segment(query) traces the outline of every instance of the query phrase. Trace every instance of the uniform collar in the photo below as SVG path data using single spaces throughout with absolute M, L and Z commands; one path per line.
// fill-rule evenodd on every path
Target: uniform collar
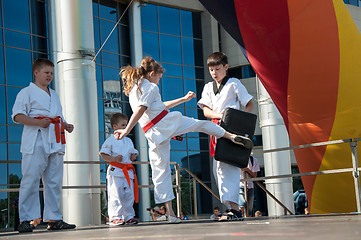
M 227 76 L 225 76 L 220 84 L 219 88 L 217 87 L 217 83 L 215 80 L 213 83 L 213 91 L 215 95 L 216 95 L 221 92 L 221 91 L 228 80 L 230 78 Z

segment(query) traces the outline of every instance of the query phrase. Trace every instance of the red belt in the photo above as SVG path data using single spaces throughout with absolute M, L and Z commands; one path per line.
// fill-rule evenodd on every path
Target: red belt
M 211 157 L 214 157 L 215 153 L 216 141 L 216 136 L 210 135 L 210 151 Z M 219 125 L 220 119 L 212 119 L 212 122 L 217 123 L 215 124 Z
M 153 119 L 144 126 L 143 129 L 144 133 L 145 133 L 156 124 L 163 118 L 168 114 L 168 111 L 166 110 L 164 110 Z M 184 138 L 180 136 L 176 136 L 171 139 L 174 139 L 180 141 L 184 140 L 182 139 Z
M 138 203 L 139 201 L 139 188 L 136 173 L 134 166 L 131 164 L 127 164 L 116 162 L 110 162 L 110 165 L 120 168 L 123 172 L 126 179 L 130 188 L 130 178 L 128 172 L 128 170 L 133 170 L 134 174 L 134 192 L 135 202 Z
M 65 139 L 65 135 L 64 124 L 63 119 L 59 116 L 55 117 L 57 118 L 43 117 L 35 117 L 35 119 L 50 119 L 52 124 L 55 124 L 55 128 L 56 142 L 59 143 L 61 139 L 61 143 L 64 144 L 66 143 Z M 61 124 L 61 128 L 59 128 L 59 123 Z

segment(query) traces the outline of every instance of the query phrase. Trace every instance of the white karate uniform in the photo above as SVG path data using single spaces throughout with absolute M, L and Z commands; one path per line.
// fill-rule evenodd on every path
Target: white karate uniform
M 145 133 L 146 138 L 148 139 L 150 164 L 152 169 L 152 179 L 154 186 L 154 196 L 156 204 L 163 203 L 174 199 L 173 188 L 172 188 L 170 164 L 170 139 L 175 136 L 184 134 L 190 132 L 201 132 L 213 135 L 217 137 L 221 137 L 225 134 L 225 130 L 217 125 L 209 121 L 195 119 L 183 116 L 180 112 L 175 111 L 169 113 Z M 157 85 L 148 81 L 147 79 L 143 79 L 139 86 L 139 90 L 136 84 L 131 91 L 129 97 L 129 101 L 133 111 L 139 106 L 146 106 L 147 109 L 139 120 L 139 124 L 143 127 L 166 108 L 164 104 L 161 100 L 159 89 Z
M 210 82 L 205 85 L 203 90 L 201 99 L 198 102 L 198 106 L 203 109 L 204 105 L 208 107 L 215 112 L 219 113 L 223 113 L 226 108 L 240 109 L 240 104 L 246 106 L 249 101 L 253 98 L 247 91 L 247 90 L 238 78 L 229 78 L 219 93 L 215 94 L 213 88 L 213 82 Z M 216 161 L 213 157 L 213 173 L 215 177 L 216 183 L 218 187 L 220 197 L 222 202 L 230 201 L 238 204 L 239 190 L 239 185 L 240 179 L 239 168 L 222 162 Z
M 43 220 L 62 220 L 62 215 L 60 208 L 61 193 L 63 172 L 63 157 L 65 150 L 65 145 L 60 143 L 56 143 L 55 130 L 55 124 L 50 124 L 49 128 L 44 128 L 37 126 L 24 125 L 21 143 L 22 161 L 22 173 L 23 177 L 21 181 L 19 197 L 19 213 L 20 221 L 30 221 L 41 217 L 40 211 L 39 192 L 39 183 L 41 177 L 44 185 L 44 209 Z M 55 90 L 49 89 L 50 95 L 33 83 L 23 89 L 17 95 L 13 108 L 12 120 L 18 114 L 23 114 L 29 117 L 47 117 L 54 118 L 60 115 L 63 119 L 60 100 Z
M 130 187 L 125 177 L 123 172 L 120 168 L 110 165 L 109 164 L 107 171 L 107 182 L 108 204 L 108 212 L 109 220 L 113 221 L 117 219 L 123 219 L 125 222 L 133 218 L 134 218 L 135 214 L 133 206 L 134 202 L 134 193 L 133 184 L 134 174 L 132 170 L 128 170 L 128 174 L 130 179 Z M 132 154 L 138 154 L 138 151 L 134 147 L 133 142 L 127 137 L 120 140 L 116 140 L 114 136 L 110 136 L 103 144 L 100 153 L 102 153 L 115 157 L 122 154 L 122 163 L 127 164 L 131 163 L 130 156 Z

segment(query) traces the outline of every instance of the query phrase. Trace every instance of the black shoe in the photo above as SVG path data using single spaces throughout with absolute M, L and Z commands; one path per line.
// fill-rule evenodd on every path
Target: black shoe
M 30 221 L 23 221 L 23 222 L 19 224 L 18 229 L 19 233 L 32 232 L 33 232 L 33 228 L 35 227 L 31 224 L 30 225 Z
M 131 225 L 138 224 L 138 220 L 137 220 L 133 218 L 125 222 L 125 225 Z
M 235 136 L 231 138 L 231 141 L 236 144 L 238 144 L 248 149 L 252 149 L 253 147 L 253 141 L 247 137 L 246 137 L 239 135 L 235 135 Z
M 52 222 L 48 222 L 48 225 L 47 230 L 58 230 L 69 229 L 73 229 L 77 226 L 73 224 L 69 224 L 63 221 L 64 220 L 58 220 L 60 221 Z
M 241 211 L 239 211 L 232 209 L 227 209 L 226 211 L 227 215 L 225 216 L 227 216 L 227 220 L 234 221 L 243 221 L 244 219 Z

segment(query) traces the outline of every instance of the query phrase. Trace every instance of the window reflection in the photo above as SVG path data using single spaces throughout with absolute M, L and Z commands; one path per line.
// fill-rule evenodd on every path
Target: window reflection
M 118 28 L 114 30 L 114 32 L 109 36 L 109 35 L 111 32 L 114 27 L 115 23 L 104 20 L 100 20 L 101 32 L 101 44 L 103 44 L 107 38 L 107 41 L 103 48 L 104 51 L 107 51 L 115 53 L 119 53 L 118 30 Z
M 21 142 L 21 138 L 23 129 L 23 125 L 19 125 L 21 124 L 17 125 L 10 125 L 8 126 L 9 132 L 10 133 L 12 133 L 9 136 L 9 142 L 16 142 L 20 143 Z
M 194 54 L 195 50 L 194 48 L 193 39 L 187 38 L 182 38 L 182 43 L 183 49 L 182 47 L 183 55 L 183 60 L 184 64 L 189 65 L 195 65 L 195 61 Z
M 162 79 L 163 97 L 163 101 L 167 101 L 182 97 L 184 96 L 183 86 L 183 82 L 182 79 L 178 78 L 163 77 Z
M 160 6 L 158 7 L 159 17 L 159 32 L 161 33 L 165 33 L 175 35 L 180 35 L 180 29 L 179 14 L 179 10 L 177 9 Z
M 5 92 L 5 88 L 4 86 L 0 86 L 0 124 L 6 124 L 6 109 Z
M 158 30 L 157 13 L 157 9 L 156 5 L 148 4 L 145 6 L 141 7 L 141 20 L 142 30 L 149 31 L 157 32 Z
M 22 157 L 20 150 L 20 144 L 13 143 L 9 143 L 8 145 L 9 149 L 9 160 L 18 160 L 20 161 Z
M 0 142 L 6 142 L 7 140 L 7 132 L 6 125 L 0 125 Z
M 6 161 L 7 159 L 7 144 L 5 143 L 0 143 L 0 160 L 2 161 Z
M 4 27 L 10 29 L 12 29 L 24 32 L 30 32 L 29 19 L 29 4 L 28 0 L 22 0 L 12 1 L 6 0 L 8 1 L 2 1 L 3 7 Z
M 12 108 L 14 104 L 16 97 L 18 93 L 21 89 L 20 88 L 8 87 L 7 88 L 7 108 L 9 113 L 12 113 Z M 11 117 L 11 114 L 8 114 L 7 119 L 8 117 L 8 123 L 10 124 L 14 124 L 14 123 Z
M 18 86 L 22 86 L 23 87 L 28 86 L 32 79 L 32 72 L 31 68 L 32 64 L 31 57 L 31 52 L 17 49 L 10 48 L 6 48 L 5 50 L 6 58 L 6 80 L 8 85 Z M 19 66 L 21 66 L 21 71 L 19 71 Z
M 159 61 L 159 47 L 158 34 L 146 32 L 143 32 L 142 35 L 143 54 L 143 56 L 150 56 L 157 61 Z
M 117 22 L 117 17 L 116 2 L 112 1 L 103 1 L 105 0 L 101 1 L 101 5 L 99 5 L 99 8 L 100 18 L 106 19 L 115 22 Z
M 160 46 L 161 62 L 182 64 L 182 61 L 181 50 L 180 37 L 171 36 L 167 35 L 160 35 Z

